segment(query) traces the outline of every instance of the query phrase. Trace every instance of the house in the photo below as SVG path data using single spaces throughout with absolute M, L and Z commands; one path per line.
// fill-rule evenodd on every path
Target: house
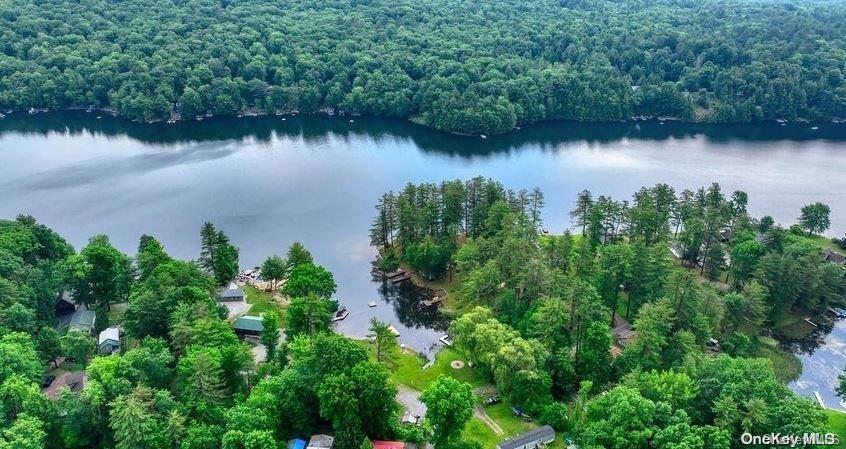
M 824 259 L 828 262 L 834 263 L 840 265 L 846 265 L 846 257 L 830 249 L 826 249 L 824 252 Z
M 258 316 L 241 316 L 234 321 L 233 326 L 235 333 L 241 336 L 256 336 L 260 335 L 263 329 L 263 318 Z
M 515 437 L 502 441 L 497 447 L 497 449 L 534 449 L 552 442 L 555 438 L 555 433 L 552 427 L 545 425 L 529 431 Z
M 219 301 L 245 301 L 245 294 L 243 290 L 238 285 L 233 282 L 225 289 L 220 290 L 217 296 Z
M 406 443 L 398 441 L 389 441 L 373 440 L 371 442 L 374 449 L 406 449 Z
M 637 337 L 637 333 L 632 329 L 631 324 L 626 321 L 621 317 L 615 315 L 614 320 L 614 327 L 612 331 L 614 342 L 621 347 L 624 348 L 633 341 Z
M 91 333 L 94 329 L 96 318 L 95 312 L 84 308 L 80 308 L 73 313 L 69 325 L 69 329 L 84 332 Z
M 287 449 L 305 449 L 306 447 L 306 441 L 305 441 L 301 439 L 292 439 L 287 442 Z
M 98 352 L 101 354 L 110 354 L 117 351 L 120 351 L 121 346 L 119 329 L 115 327 L 109 327 L 100 332 L 98 339 Z
M 312 436 L 309 441 L 306 449 L 332 449 L 334 441 L 334 437 L 329 435 L 322 434 L 318 434 Z
M 55 307 L 55 314 L 58 316 L 69 314 L 71 314 L 76 311 L 76 304 L 72 295 L 70 292 L 65 291 L 58 296 L 57 301 Z

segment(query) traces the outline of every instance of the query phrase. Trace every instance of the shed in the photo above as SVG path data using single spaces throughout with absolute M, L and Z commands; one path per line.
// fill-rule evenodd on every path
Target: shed
M 548 425 L 545 425 L 529 431 L 515 437 L 502 441 L 497 447 L 497 449 L 534 449 L 538 447 L 552 442 L 555 438 L 555 433 L 552 427 Z
M 405 449 L 406 445 L 405 442 L 397 441 L 389 441 L 373 440 L 371 442 L 374 449 Z
M 69 329 L 84 332 L 91 333 L 94 328 L 96 320 L 96 316 L 95 312 L 84 308 L 80 308 L 73 313 L 69 325 Z
M 245 301 L 245 294 L 243 290 L 238 285 L 234 283 L 230 283 L 228 287 L 219 291 L 217 296 L 219 301 Z
M 260 335 L 263 329 L 263 318 L 258 316 L 241 316 L 236 319 L 233 324 L 233 328 L 237 334 L 242 336 L 247 335 Z
M 334 437 L 329 435 L 323 434 L 316 434 L 311 437 L 308 443 L 307 449 L 332 449 L 334 441 Z
M 287 442 L 287 449 L 305 449 L 306 447 L 306 441 L 301 439 L 292 439 Z
M 98 339 L 98 350 L 100 354 L 110 354 L 116 351 L 119 351 L 121 346 L 120 341 L 120 332 L 118 328 L 114 327 L 109 327 L 100 332 Z

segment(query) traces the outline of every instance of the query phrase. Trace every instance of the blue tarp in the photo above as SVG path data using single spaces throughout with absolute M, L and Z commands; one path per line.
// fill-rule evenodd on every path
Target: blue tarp
M 289 441 L 288 445 L 288 449 L 305 449 L 306 445 L 306 441 L 299 439 L 294 439 Z

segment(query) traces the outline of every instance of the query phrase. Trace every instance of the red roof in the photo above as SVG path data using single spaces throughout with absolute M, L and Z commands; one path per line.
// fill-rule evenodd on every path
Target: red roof
M 374 449 L 405 449 L 405 443 L 398 441 L 383 441 L 373 440 L 372 443 Z

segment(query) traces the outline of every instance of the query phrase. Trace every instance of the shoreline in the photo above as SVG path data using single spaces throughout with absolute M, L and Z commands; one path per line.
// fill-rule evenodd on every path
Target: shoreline
M 811 120 L 804 118 L 792 119 L 774 119 L 739 122 L 721 122 L 690 120 L 667 116 L 634 115 L 626 118 L 604 121 L 584 121 L 560 118 L 550 118 L 534 122 L 520 124 L 503 133 L 477 134 L 445 130 L 428 125 L 419 115 L 406 117 L 373 115 L 347 112 L 325 108 L 306 113 L 293 110 L 271 113 L 265 111 L 245 110 L 236 114 L 214 115 L 200 115 L 193 119 L 171 118 L 159 118 L 145 121 L 128 118 L 112 108 L 108 107 L 89 108 L 76 106 L 56 109 L 44 109 L 31 108 L 27 110 L 3 110 L 0 121 L 12 115 L 18 116 L 22 115 L 35 116 L 44 114 L 82 111 L 91 114 L 97 112 L 107 114 L 126 123 L 141 125 L 184 124 L 203 121 L 207 119 L 245 119 L 278 117 L 283 120 L 290 117 L 311 116 L 334 118 L 344 118 L 351 117 L 350 123 L 354 122 L 353 118 L 362 117 L 376 119 L 385 118 L 398 119 L 426 129 L 453 136 L 477 139 L 514 135 L 526 128 L 552 122 L 564 122 L 590 125 L 656 123 L 663 125 L 668 122 L 680 124 L 714 126 L 724 125 L 728 126 L 747 125 L 777 124 L 784 126 L 788 124 L 827 125 L 846 125 L 846 118 L 833 118 L 826 120 Z

